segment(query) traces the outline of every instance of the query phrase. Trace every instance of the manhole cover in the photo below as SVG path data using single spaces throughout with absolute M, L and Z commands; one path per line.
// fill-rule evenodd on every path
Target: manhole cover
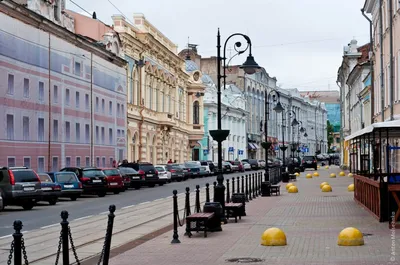
M 371 236 L 374 234 L 366 233 L 362 233 L 362 234 L 364 237 Z
M 235 263 L 256 263 L 265 261 L 263 259 L 255 258 L 250 258 L 246 257 L 244 258 L 234 258 L 225 260 L 228 262 Z

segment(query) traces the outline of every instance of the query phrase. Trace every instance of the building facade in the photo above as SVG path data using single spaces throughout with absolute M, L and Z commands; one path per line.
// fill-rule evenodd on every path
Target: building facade
M 74 19 L 63 11 L 65 1 L 18 1 L 20 4 L 8 0 L 4 0 L 0 6 L 0 21 L 3 26 L 0 32 L 1 45 L 0 54 L 0 113 L 0 123 L 4 125 L 4 130 L 0 130 L 0 165 L 13 166 L 28 166 L 40 172 L 49 171 L 56 171 L 65 166 L 112 166 L 113 160 L 123 159 L 126 154 L 125 134 L 126 130 L 126 61 L 110 51 L 102 44 L 74 33 Z M 39 30 L 37 24 L 41 25 Z
M 165 163 L 169 160 L 180 162 L 199 159 L 201 151 L 198 141 L 202 139 L 204 134 L 203 113 L 203 106 L 204 86 L 201 81 L 201 74 L 200 70 L 187 71 L 186 61 L 178 56 L 176 46 L 141 14 L 136 14 L 133 18 L 134 25 L 127 22 L 123 16 L 113 16 L 114 29 L 119 33 L 122 41 L 125 55 L 128 59 L 130 69 L 128 75 L 129 86 L 128 93 L 128 130 L 127 134 L 128 148 L 128 161 L 146 161 L 154 163 Z

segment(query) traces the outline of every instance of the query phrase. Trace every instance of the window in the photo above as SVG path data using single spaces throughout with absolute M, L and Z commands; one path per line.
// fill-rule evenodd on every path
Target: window
M 199 124 L 200 122 L 199 118 L 200 112 L 199 114 L 200 110 L 199 103 L 198 101 L 195 101 L 193 105 L 193 124 Z
M 121 117 L 123 118 L 125 115 L 125 111 L 124 106 L 125 105 L 121 104 Z
M 96 105 L 95 111 L 98 112 L 99 112 L 99 99 L 100 98 L 96 97 L 96 103 L 95 107 Z
M 125 133 L 124 130 L 121 130 L 121 137 L 125 138 L 123 137 L 125 137 Z
M 81 74 L 81 64 L 79 62 L 75 62 L 74 74 L 80 76 Z
M 76 104 L 76 108 L 79 108 L 80 103 L 79 100 L 80 99 L 79 96 L 79 92 L 76 92 L 76 97 L 75 102 Z
M 53 157 L 52 160 L 52 170 L 53 172 L 57 172 L 58 170 L 58 157 Z
M 95 141 L 97 145 L 99 142 L 99 126 L 96 126 L 96 127 L 95 131 L 96 129 L 95 134 L 96 132 L 95 138 L 96 136 Z
M 70 90 L 68 89 L 66 89 L 65 94 L 65 103 L 68 107 L 70 104 Z
M 109 128 L 109 144 L 112 145 L 113 143 L 113 132 L 112 128 Z
M 38 141 L 44 141 L 44 118 L 38 118 Z
M 44 172 L 45 164 L 45 158 L 43 157 L 38 157 L 38 168 L 37 168 L 39 173 Z
M 39 86 L 38 91 L 39 89 L 38 94 L 39 92 L 38 99 L 40 102 L 44 102 L 44 84 L 43 82 L 39 82 Z
M 85 143 L 89 143 L 90 139 L 90 129 L 89 124 L 86 124 L 85 127 Z
M 109 101 L 109 115 L 112 115 L 112 101 Z
M 71 166 L 71 157 L 66 157 L 66 165 L 64 166 L 69 167 Z
M 96 157 L 96 166 L 99 167 L 100 167 L 100 158 L 98 157 Z
M 23 118 L 23 140 L 26 141 L 30 140 L 29 137 L 29 117 L 25 116 Z
M 89 94 L 85 94 L 85 108 L 88 110 L 90 108 L 89 99 Z
M 117 103 L 117 117 L 120 117 L 120 105 L 121 104 Z
M 10 74 L 8 76 L 8 87 L 7 94 L 12 95 L 14 94 L 14 75 Z
M 81 158 L 80 157 L 76 157 L 76 167 L 81 167 Z
M 15 157 L 8 157 L 7 159 L 7 163 L 8 167 L 15 167 L 16 165 Z
M 88 167 L 90 166 L 90 157 L 86 156 L 85 159 L 85 166 Z
M 54 103 L 58 103 L 58 86 L 56 85 L 54 85 L 53 90 L 53 101 Z
M 7 128 L 6 133 L 7 131 L 7 140 L 14 140 L 14 116 L 10 114 L 7 114 L 6 116 Z
M 102 157 L 102 166 L 105 167 L 106 167 L 106 158 L 104 157 Z
M 109 166 L 111 167 L 113 164 L 114 159 L 111 157 L 110 156 L 109 162 L 110 162 Z
M 118 139 L 121 135 L 121 130 L 119 128 L 117 131 L 117 137 Z
M 66 121 L 65 124 L 65 142 L 70 142 L 70 122 Z
M 75 137 L 76 143 L 80 143 L 80 123 L 76 123 L 76 128 L 75 126 L 76 130 L 76 134 Z
M 105 144 L 105 128 L 103 127 L 101 127 L 101 143 L 104 144 Z
M 58 120 L 53 120 L 53 141 L 58 142 Z
M 23 166 L 29 168 L 31 167 L 31 158 L 29 157 L 24 157 L 23 160 Z
M 24 91 L 23 93 L 25 98 L 29 98 L 29 79 L 25 78 L 24 79 Z

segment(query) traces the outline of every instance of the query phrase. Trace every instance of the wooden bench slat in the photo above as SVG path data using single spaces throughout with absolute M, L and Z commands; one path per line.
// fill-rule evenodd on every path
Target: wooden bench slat
M 225 204 L 225 207 L 241 207 L 244 205 L 241 203 L 229 203 Z
M 199 218 L 210 218 L 214 216 L 214 213 L 193 213 L 195 214 L 190 214 L 192 215 L 185 217 L 190 219 Z

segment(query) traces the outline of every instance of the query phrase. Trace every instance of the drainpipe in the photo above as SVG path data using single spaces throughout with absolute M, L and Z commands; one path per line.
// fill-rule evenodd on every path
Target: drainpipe
M 374 54 L 373 31 L 373 23 L 371 19 L 367 16 L 365 15 L 365 11 L 363 7 L 361 10 L 363 16 L 369 21 L 370 25 L 370 47 L 369 45 L 370 56 L 369 60 L 370 64 L 371 82 L 371 87 L 370 98 L 371 106 L 372 110 L 370 114 L 371 124 L 375 123 L 374 122 L 373 118 L 375 113 L 374 113 L 373 109 L 375 105 L 375 101 L 374 84 L 375 77 L 373 76 L 375 75 L 374 70 L 374 62 L 372 59 L 373 56 L 374 58 Z
M 393 1 L 389 1 L 389 11 L 390 17 L 389 21 L 390 39 L 390 120 L 394 120 L 394 76 L 393 51 Z
M 380 84 L 381 92 L 381 115 L 382 121 L 383 123 L 385 119 L 384 108 L 385 108 L 384 103 L 384 98 L 385 94 L 384 87 L 384 78 L 383 53 L 383 13 L 382 9 L 383 5 L 383 0 L 379 0 L 379 5 L 380 13 L 379 11 L 380 19 L 379 25 L 380 31 L 380 37 L 379 35 L 380 41 L 380 68 L 381 80 Z

